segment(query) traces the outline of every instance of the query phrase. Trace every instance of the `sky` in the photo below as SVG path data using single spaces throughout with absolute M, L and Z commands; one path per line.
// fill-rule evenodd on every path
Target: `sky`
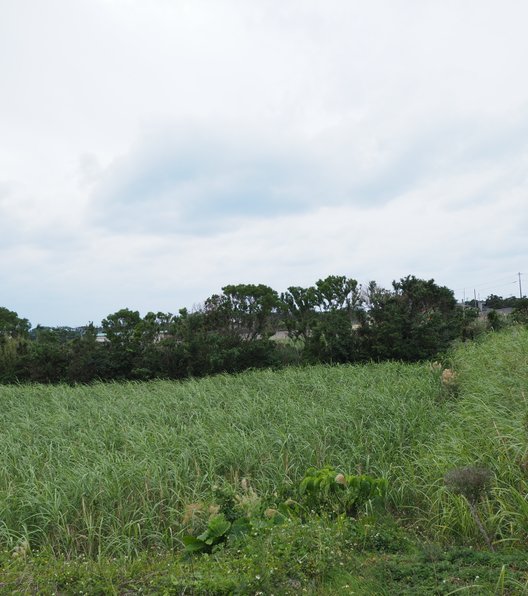
M 457 296 L 518 295 L 518 272 L 528 272 L 528 79 L 526 75 L 528 3 L 523 0 L 99 0 L 0 0 L 0 303 L 36 324 L 81 326 L 125 307 L 142 312 L 176 312 L 183 307 L 191 308 L 230 283 L 264 283 L 281 292 L 289 286 L 307 286 L 333 273 L 390 287 L 391 281 L 412 274 L 452 288 Z

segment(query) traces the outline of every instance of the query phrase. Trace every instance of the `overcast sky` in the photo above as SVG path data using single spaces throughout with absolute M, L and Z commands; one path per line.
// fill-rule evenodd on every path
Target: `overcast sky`
M 461 295 L 518 294 L 517 271 L 528 273 L 528 79 L 526 75 L 528 4 L 525 0 L 29 0 L 0 0 L 0 304 L 30 319 L 34 325 L 79 325 L 99 320 L 121 308 L 170 312 L 199 303 L 229 283 L 265 283 L 280 291 L 291 285 L 309 285 L 330 274 L 347 275 L 365 283 L 372 279 L 385 286 L 407 274 L 435 280 Z

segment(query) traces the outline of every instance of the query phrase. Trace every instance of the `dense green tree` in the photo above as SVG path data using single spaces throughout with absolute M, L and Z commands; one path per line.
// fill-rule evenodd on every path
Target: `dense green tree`
M 460 334 L 463 324 L 462 313 L 457 307 L 453 292 L 446 287 L 438 286 L 432 279 L 427 281 L 412 276 L 408 276 L 393 284 L 393 291 L 389 292 L 371 284 L 369 288 L 368 298 L 369 304 L 368 315 L 363 324 L 362 333 L 366 351 L 373 359 L 399 359 L 413 361 L 432 357 L 439 351 L 446 349 L 451 341 Z
M 8 338 L 27 337 L 29 331 L 31 326 L 28 320 L 24 318 L 20 318 L 17 313 L 4 307 L 0 307 L 0 340 Z
M 327 278 L 319 280 L 310 288 L 291 287 L 281 295 L 285 323 L 292 338 L 302 340 L 304 347 L 304 358 L 310 362 L 346 362 L 358 359 L 359 340 L 354 325 L 360 316 L 362 301 L 360 289 L 356 280 L 342 276 L 328 276 Z
M 506 323 L 506 318 L 495 310 L 491 310 L 486 315 L 488 326 L 492 331 L 497 331 L 505 327 Z
M 174 325 L 175 316 L 171 313 L 156 312 L 158 313 L 148 312 L 136 325 L 136 330 L 141 344 L 146 347 L 151 344 L 156 343 L 169 336 Z
M 491 295 L 487 297 L 484 304 L 486 306 L 490 308 L 496 309 L 503 308 L 504 302 L 504 298 L 501 298 L 503 297 L 497 295 L 491 294 Z
M 446 348 L 454 337 L 471 338 L 473 318 L 478 314 L 474 309 L 457 309 L 452 291 L 435 283 L 410 276 L 394 282 L 391 290 L 382 289 L 373 282 L 364 291 L 354 279 L 343 276 L 329 276 L 306 288 L 292 286 L 279 297 L 273 289 L 265 285 L 243 284 L 223 286 L 221 293 L 208 297 L 203 306 L 190 312 L 183 308 L 178 314 L 149 312 L 142 318 L 138 312 L 125 308 L 107 316 L 101 323 L 107 341 L 100 343 L 96 328 L 91 324 L 83 328 L 55 327 L 38 327 L 30 331 L 30 322 L 5 308 L 0 308 L 0 382 L 38 381 L 43 382 L 89 382 L 93 380 L 169 378 L 180 378 L 302 362 L 346 362 L 371 359 L 417 360 L 431 357 Z M 271 337 L 276 330 L 285 326 L 294 342 L 276 342 Z M 514 318 L 522 322 L 528 320 L 526 303 L 517 300 Z M 489 301 L 497 305 L 500 298 L 492 295 Z
M 333 275 L 316 282 L 315 287 L 316 306 L 320 311 L 327 312 L 344 311 L 352 317 L 361 305 L 362 301 L 360 289 L 358 283 L 355 279 Z
M 314 287 L 304 288 L 297 286 L 292 286 L 285 292 L 281 294 L 281 301 L 283 306 L 284 318 L 284 322 L 289 334 L 292 339 L 307 341 L 312 332 L 313 327 L 316 316 L 316 308 L 318 301 L 316 290 Z
M 520 298 L 515 296 L 504 297 L 494 294 L 490 294 L 486 299 L 482 301 L 478 301 L 474 299 L 465 301 L 465 304 L 470 307 L 477 308 L 482 304 L 489 309 L 493 309 L 514 308 L 517 304 Z
M 124 308 L 106 317 L 102 322 L 102 328 L 109 343 L 103 346 L 106 350 L 106 365 L 102 375 L 106 378 L 130 378 L 134 376 L 133 372 L 138 366 L 138 357 L 141 351 L 141 331 L 140 327 L 141 319 L 139 312 Z
M 512 313 L 512 317 L 515 322 L 520 323 L 525 325 L 528 324 L 528 298 L 521 298 L 523 299 L 518 299 L 516 304 Z
M 306 340 L 305 351 L 309 360 L 315 362 L 332 362 L 341 363 L 359 360 L 360 355 L 359 348 L 359 338 L 355 326 L 361 316 L 362 300 L 360 288 L 356 280 L 342 276 L 329 276 L 324 279 L 318 280 L 315 285 L 316 307 L 318 314 L 312 321 L 312 330 Z
M 240 284 L 223 286 L 221 295 L 216 294 L 207 299 L 200 314 L 194 312 L 195 324 L 199 323 L 199 333 L 194 333 L 192 340 L 188 344 L 189 348 L 202 353 L 201 364 L 208 372 L 237 372 L 246 368 L 270 366 L 276 364 L 276 344 L 268 339 L 275 331 L 278 318 L 280 303 L 278 295 L 272 288 L 262 284 Z
M 130 310 L 126 307 L 116 312 L 107 316 L 102 322 L 102 327 L 107 338 L 111 344 L 127 348 L 135 343 L 139 342 L 140 336 L 139 326 L 141 319 L 139 312 Z
M 72 382 L 87 383 L 97 379 L 103 379 L 107 377 L 106 360 L 108 353 L 104 346 L 97 344 L 97 330 L 93 323 L 89 323 L 84 329 L 83 334 L 73 339 L 70 344 L 70 356 L 67 374 L 67 381 Z
M 313 363 L 320 362 L 343 363 L 356 361 L 360 359 L 360 343 L 358 334 L 348 313 L 344 310 L 334 310 L 320 314 L 315 320 L 312 331 L 305 343 L 304 351 L 306 360 Z
M 266 338 L 274 333 L 273 324 L 275 320 L 273 316 L 279 309 L 279 298 L 277 292 L 266 285 L 240 284 L 223 286 L 221 295 L 214 295 L 205 301 L 205 313 L 212 328 L 222 333 L 234 335 L 245 341 L 253 341 L 259 338 Z
M 21 354 L 26 350 L 27 340 L 16 338 L 10 338 L 9 340 L 5 340 L 0 339 L 0 383 L 12 383 L 18 380 L 25 380 L 24 371 L 20 368 L 21 360 Z M 20 378 L 20 373 L 23 376 Z
M 25 356 L 24 362 L 28 372 L 29 381 L 47 383 L 54 383 L 66 380 L 70 357 L 68 344 L 63 340 L 62 331 L 61 329 L 46 328 L 38 326 L 36 329 L 36 339 L 28 344 L 29 348 Z
M 27 350 L 27 339 L 31 325 L 27 319 L 19 317 L 17 313 L 4 307 L 0 307 L 0 382 L 14 382 L 26 379 L 28 375 L 26 370 L 23 365 L 23 356 Z

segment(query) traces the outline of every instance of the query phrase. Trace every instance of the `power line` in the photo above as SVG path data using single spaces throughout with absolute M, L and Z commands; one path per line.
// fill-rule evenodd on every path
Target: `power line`
M 476 285 L 477 288 L 486 285 L 487 287 L 491 287 L 487 284 L 493 284 L 506 280 L 506 279 L 511 280 L 511 276 L 506 276 L 508 277 L 503 277 L 499 279 L 490 281 L 489 282 L 485 282 L 481 284 Z M 515 283 L 517 282 L 512 282 Z
M 483 287 L 475 286 L 476 289 L 482 290 L 491 289 L 489 288 L 499 289 L 513 285 L 517 285 L 519 283 L 516 281 L 514 281 L 507 284 L 499 285 L 501 286 L 494 285 Z
M 455 292 L 462 291 L 467 288 L 481 288 L 483 286 L 490 287 L 494 287 L 494 284 L 506 280 L 511 280 L 514 274 L 510 275 L 493 280 L 491 280 L 478 284 L 468 284 L 464 287 L 458 288 L 454 290 Z M 510 283 L 517 283 L 517 281 L 514 281 Z

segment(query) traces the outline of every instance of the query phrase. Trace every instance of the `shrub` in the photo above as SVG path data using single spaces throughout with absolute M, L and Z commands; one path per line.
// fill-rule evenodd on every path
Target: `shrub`
M 473 519 L 491 551 L 494 549 L 491 539 L 484 526 L 479 516 L 477 509 L 477 504 L 485 495 L 491 485 L 492 474 L 490 470 L 482 467 L 469 466 L 452 470 L 445 475 L 445 483 L 452 491 L 463 496 L 467 501 Z
M 338 473 L 331 465 L 320 469 L 309 468 L 299 486 L 299 494 L 301 503 L 311 510 L 317 513 L 326 513 L 354 515 L 363 506 L 367 504 L 380 504 L 385 498 L 387 487 L 386 479 L 372 477 L 367 475 L 346 475 Z
M 489 488 L 492 477 L 491 470 L 481 467 L 469 466 L 467 467 L 457 468 L 450 471 L 445 475 L 445 484 L 454 492 L 462 495 L 472 504 L 476 504 L 485 494 Z

